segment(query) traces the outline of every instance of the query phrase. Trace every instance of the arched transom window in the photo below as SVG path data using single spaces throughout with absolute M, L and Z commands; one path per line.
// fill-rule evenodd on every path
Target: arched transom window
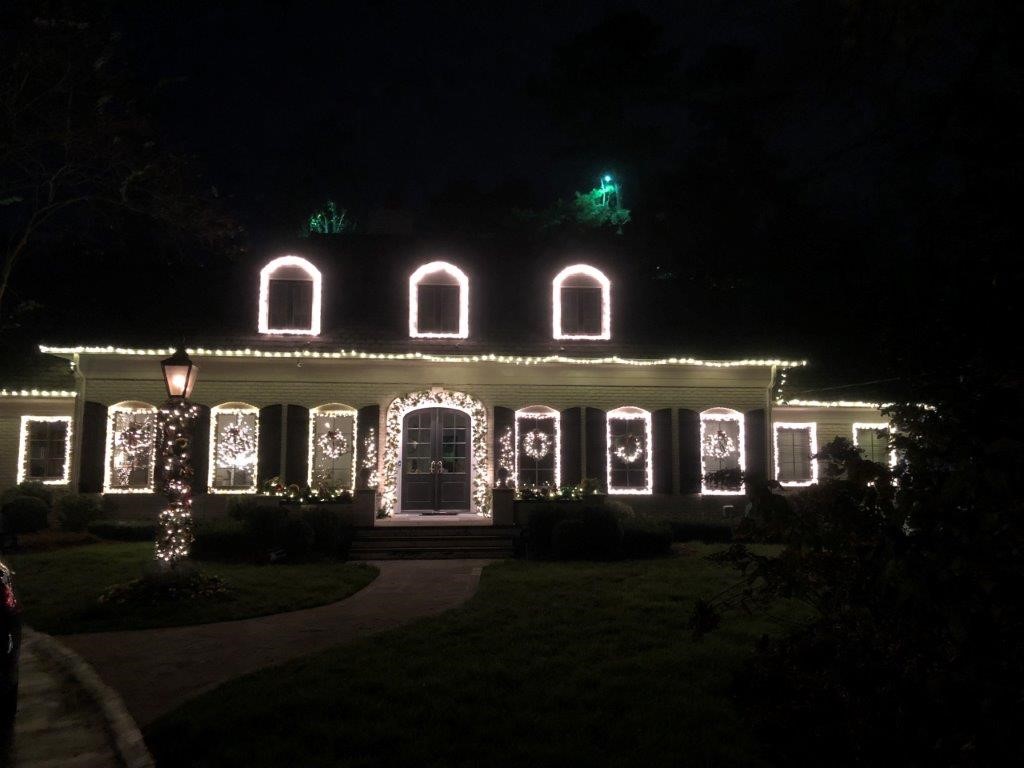
M 467 338 L 469 334 L 469 281 L 465 273 L 457 267 L 445 261 L 435 261 L 419 267 L 409 278 L 409 335 L 413 338 Z
M 322 280 L 321 273 L 307 260 L 297 256 L 289 255 L 274 259 L 261 270 L 258 327 L 260 334 L 284 334 L 319 335 L 321 328 Z
M 599 270 L 587 264 L 577 264 L 562 270 L 553 280 L 553 338 L 558 339 L 577 339 L 606 340 L 611 338 L 611 319 L 610 280 Z

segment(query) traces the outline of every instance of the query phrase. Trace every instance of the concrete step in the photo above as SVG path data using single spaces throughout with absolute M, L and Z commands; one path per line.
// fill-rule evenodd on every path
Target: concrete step
M 451 526 L 447 525 L 433 526 L 416 525 L 418 526 L 385 526 L 370 528 L 361 528 L 356 530 L 356 539 L 370 539 L 401 538 L 410 536 L 433 537 L 488 537 L 498 535 L 508 537 L 515 536 L 516 528 L 506 527 L 482 526 Z
M 512 557 L 514 553 L 512 546 L 469 546 L 418 548 L 397 548 L 386 546 L 352 548 L 349 553 L 349 560 L 357 561 L 364 560 L 417 559 L 499 559 Z
M 513 546 L 513 538 L 505 536 L 469 537 L 435 536 L 408 536 L 404 537 L 394 537 L 362 539 L 358 538 L 352 541 L 352 549 L 382 547 L 401 548 L 405 549 L 416 548 L 432 549 L 450 547 L 472 547 Z

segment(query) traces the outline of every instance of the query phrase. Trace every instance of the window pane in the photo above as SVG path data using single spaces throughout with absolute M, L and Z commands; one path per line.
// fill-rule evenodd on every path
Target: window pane
M 561 291 L 561 297 L 562 333 L 572 335 L 597 335 L 601 334 L 602 300 L 602 290 L 597 287 L 562 286 Z
M 312 324 L 312 308 L 313 286 L 312 281 L 272 279 L 269 285 L 269 324 L 272 329 L 309 329 Z
M 778 453 L 779 475 L 777 479 L 781 482 L 809 482 L 812 477 L 812 471 L 810 449 L 810 428 L 779 428 L 778 433 Z
M 611 489 L 643 489 L 647 487 L 650 456 L 650 449 L 647 444 L 646 421 L 640 418 L 632 419 L 613 418 L 608 421 L 611 440 L 609 447 L 611 478 Z
M 456 285 L 443 285 L 421 284 L 417 287 L 417 327 L 419 332 L 426 333 L 459 333 L 459 309 L 460 287 Z

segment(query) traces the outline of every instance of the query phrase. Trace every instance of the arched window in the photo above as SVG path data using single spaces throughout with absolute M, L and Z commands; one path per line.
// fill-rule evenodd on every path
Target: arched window
M 330 491 L 345 489 L 354 490 L 356 477 L 357 409 L 338 403 L 331 403 L 311 409 L 309 415 L 309 452 L 307 481 L 310 488 L 320 488 Z
M 108 410 L 104 481 L 104 493 L 148 493 L 153 489 L 157 438 L 157 408 L 144 402 L 128 401 L 110 406 Z
M 208 484 L 211 493 L 251 493 L 256 491 L 259 424 L 259 408 L 246 403 L 231 402 L 212 407 L 211 414 L 209 468 Z
M 292 334 L 319 335 L 321 330 L 322 280 L 321 273 L 307 260 L 297 256 L 289 255 L 274 259 L 260 271 L 260 287 L 258 329 L 261 334 Z
M 517 484 L 519 488 L 549 488 L 556 489 L 561 485 L 560 462 L 561 436 L 560 431 L 560 414 L 557 410 L 544 406 L 531 406 L 515 411 L 515 460 Z
M 409 335 L 413 338 L 467 338 L 469 334 L 468 310 L 469 306 L 469 279 L 462 270 L 448 262 L 436 261 L 419 267 L 409 278 Z
M 637 407 L 627 406 L 607 412 L 607 486 L 609 494 L 651 494 L 653 487 L 652 464 L 652 425 L 650 412 Z
M 606 340 L 611 338 L 611 318 L 610 281 L 600 270 L 585 264 L 578 264 L 565 268 L 553 280 L 553 338 L 558 339 L 577 339 Z
M 702 494 L 741 494 L 744 490 L 742 474 L 745 470 L 745 439 L 743 414 L 732 409 L 716 407 L 706 410 L 700 414 L 700 437 Z

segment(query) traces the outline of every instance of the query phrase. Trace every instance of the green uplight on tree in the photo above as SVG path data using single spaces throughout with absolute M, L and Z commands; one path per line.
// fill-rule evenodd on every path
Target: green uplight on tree
M 330 235 L 351 231 L 354 227 L 354 222 L 344 208 L 338 209 L 332 200 L 328 200 L 324 206 L 312 214 L 302 228 L 302 236 L 307 237 L 311 234 Z

